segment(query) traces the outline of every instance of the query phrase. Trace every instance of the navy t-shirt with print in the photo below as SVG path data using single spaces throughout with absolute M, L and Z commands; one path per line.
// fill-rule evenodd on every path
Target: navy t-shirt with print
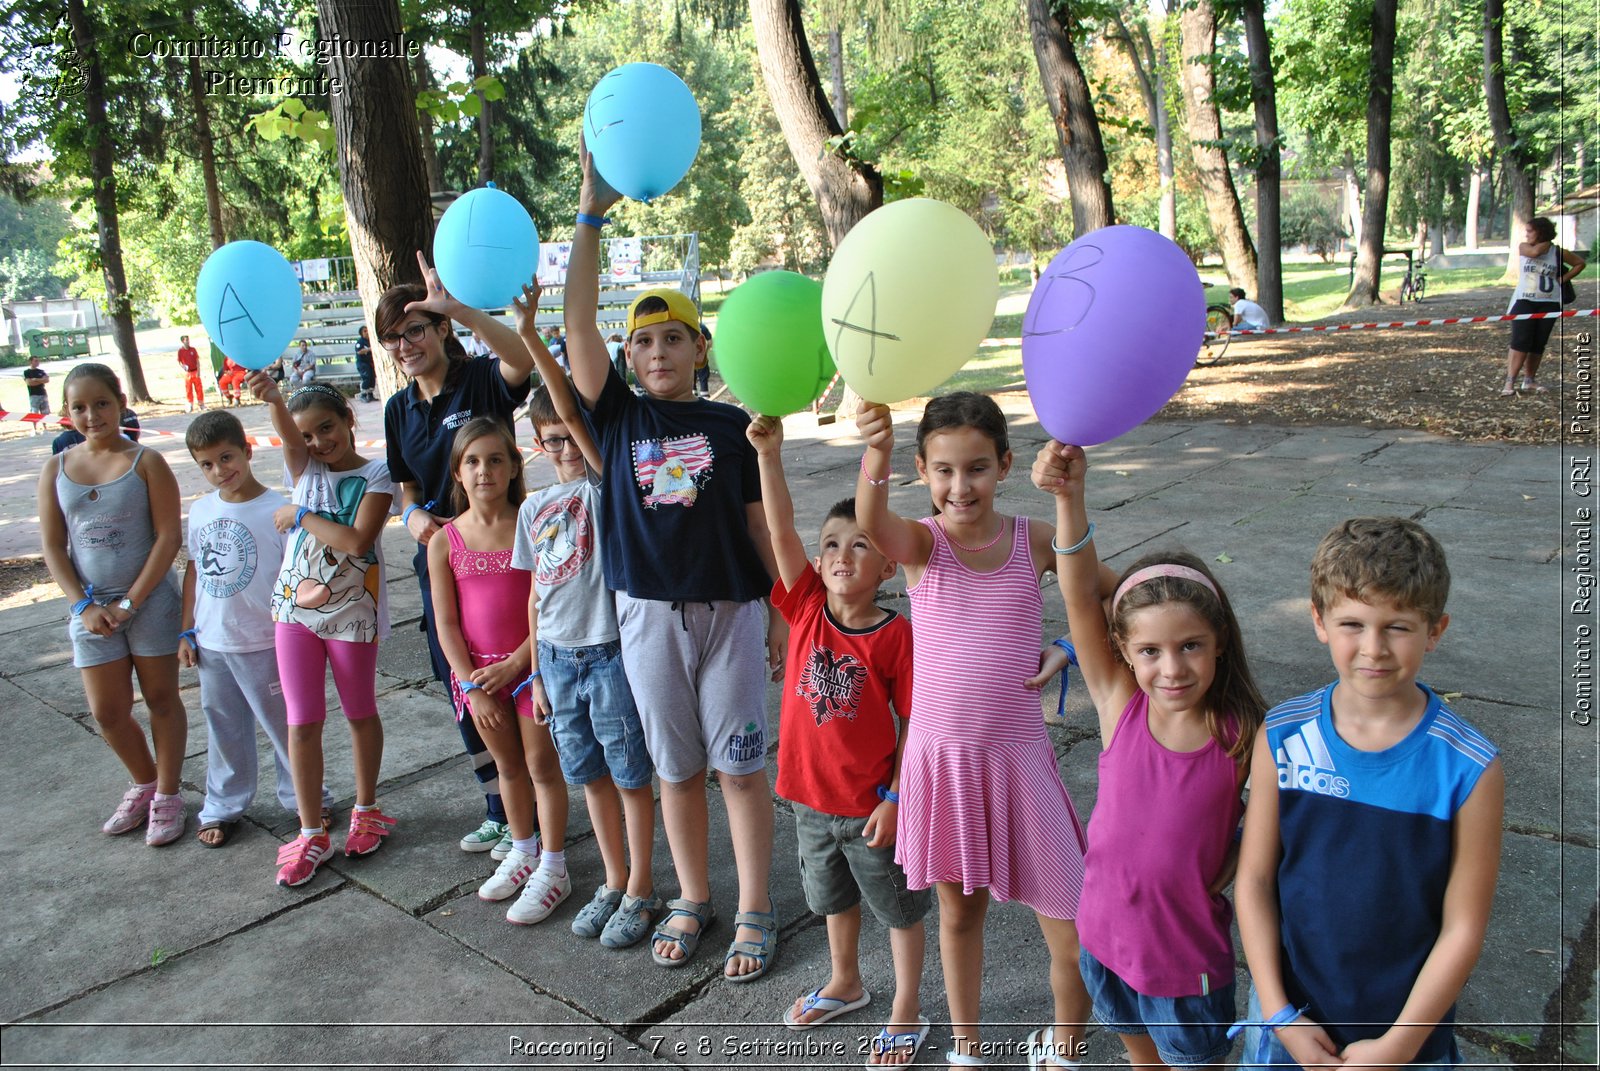
M 456 431 L 476 416 L 500 416 L 513 431 L 511 414 L 529 395 L 529 382 L 510 388 L 500 374 L 498 358 L 490 357 L 453 360 L 442 390 L 431 403 L 421 399 L 414 383 L 391 396 L 386 404 L 384 418 L 389 472 L 395 483 L 408 482 L 418 484 L 422 502 L 436 502 L 431 512 L 449 517 L 451 481 L 449 460 Z
M 604 461 L 602 501 L 605 576 L 607 587 L 639 599 L 746 602 L 766 597 L 772 583 L 749 535 L 746 505 L 761 500 L 758 458 L 744 435 L 750 417 L 736 406 L 707 401 L 664 401 L 634 395 L 617 375 L 610 374 L 589 418 Z

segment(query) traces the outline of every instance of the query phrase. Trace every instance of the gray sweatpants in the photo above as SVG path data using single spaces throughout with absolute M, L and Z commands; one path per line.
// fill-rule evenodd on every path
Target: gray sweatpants
M 290 770 L 287 743 L 287 719 L 275 649 L 252 652 L 223 652 L 202 648 L 198 651 L 201 704 L 209 735 L 205 802 L 199 814 L 200 823 L 237 820 L 254 800 L 258 781 L 257 722 L 262 727 L 273 749 L 276 768 L 276 795 L 281 805 L 292 814 L 298 808 Z M 330 806 L 333 798 L 324 784 L 322 805 Z

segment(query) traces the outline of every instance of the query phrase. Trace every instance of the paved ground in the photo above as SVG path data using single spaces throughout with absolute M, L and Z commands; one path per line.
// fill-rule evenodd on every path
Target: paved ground
M 457 850 L 454 840 L 478 820 L 477 797 L 439 688 L 428 681 L 406 536 L 393 526 L 386 537 L 396 629 L 379 658 L 387 746 L 381 800 L 401 826 L 376 857 L 332 864 L 299 892 L 272 885 L 274 851 L 295 825 L 264 787 L 240 835 L 222 851 L 203 850 L 191 837 L 159 851 L 94 832 L 123 785 L 116 762 L 96 736 L 65 641 L 62 599 L 0 613 L 0 852 L 5 860 L 5 921 L 0 927 L 0 1014 L 5 1064 L 43 1066 L 860 1066 L 859 1051 L 887 1011 L 887 1000 L 812 1033 L 792 1034 L 776 1024 L 786 1003 L 827 976 L 823 921 L 804 912 L 789 818 L 781 801 L 773 885 L 785 941 L 772 977 L 749 986 L 719 980 L 725 922 L 686 970 L 658 970 L 642 948 L 618 954 L 573 937 L 566 926 L 600 873 L 582 807 L 575 806 L 570 856 L 578 894 L 541 927 L 515 929 L 473 895 L 492 864 Z M 1460 1004 L 1461 1032 L 1471 1064 L 1591 1062 L 1595 1059 L 1595 729 L 1576 730 L 1562 715 L 1564 468 L 1560 448 L 1464 446 L 1413 432 L 1155 423 L 1091 454 L 1098 543 L 1115 566 L 1151 545 L 1182 544 L 1216 564 L 1244 621 L 1259 683 L 1272 700 L 1324 683 L 1331 669 L 1309 626 L 1305 570 L 1317 538 L 1339 518 L 1382 511 L 1420 517 L 1445 543 L 1456 579 L 1450 629 L 1424 677 L 1503 748 L 1509 784 L 1504 862 L 1487 948 Z M 998 1053 L 1010 1053 L 1049 1010 L 1043 943 L 1028 912 L 1002 906 L 990 921 L 983 1012 Z M 788 468 L 805 529 L 852 486 L 859 452 L 852 430 L 791 417 Z M 0 538 L 6 556 L 37 549 L 32 493 L 43 440 L 0 444 Z M 1069 725 L 1052 730 L 1063 776 L 1086 817 L 1095 792 L 1093 726 L 1080 687 L 1069 693 Z M 191 675 L 186 797 L 198 807 L 206 739 Z M 725 821 L 713 801 L 714 895 L 727 912 L 735 891 Z M 884 931 L 866 925 L 867 987 L 887 999 L 892 987 Z M 1026 482 L 1025 461 L 1004 487 L 1002 509 L 1048 518 L 1052 506 Z M 343 810 L 351 803 L 348 740 L 335 726 L 328 734 L 328 776 Z M 937 945 L 930 927 L 924 1010 L 936 1023 L 946 1018 Z M 1021 397 L 1010 400 L 1018 458 L 1029 458 L 1043 436 Z M 913 514 L 927 503 L 907 454 L 898 460 L 895 506 Z M 192 494 L 201 488 L 178 437 L 153 437 Z M 1092 1035 L 1090 1062 L 1118 1063 L 1115 1038 Z M 1046 638 L 1063 630 L 1054 588 L 1046 592 Z M 663 838 L 657 852 L 657 887 L 674 887 Z M 935 1026 L 929 1061 L 949 1042 L 948 1026 Z M 260 473 L 276 476 L 276 452 L 260 451 Z M 369 429 L 380 426 L 376 406 L 360 411 Z M 157 430 L 181 430 L 182 418 L 162 418 Z M 243 412 L 263 432 L 258 408 Z

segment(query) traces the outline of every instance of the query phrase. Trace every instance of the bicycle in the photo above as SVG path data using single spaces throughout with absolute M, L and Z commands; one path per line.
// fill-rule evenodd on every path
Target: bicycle
M 1216 364 L 1226 351 L 1229 345 L 1233 323 L 1233 314 L 1231 305 L 1218 303 L 1207 305 L 1205 327 L 1202 345 L 1196 359 L 1196 365 L 1209 366 Z
M 1424 297 L 1426 285 L 1426 275 L 1424 266 L 1419 263 L 1413 269 L 1410 265 L 1401 283 L 1399 297 L 1402 304 L 1408 301 L 1420 303 Z

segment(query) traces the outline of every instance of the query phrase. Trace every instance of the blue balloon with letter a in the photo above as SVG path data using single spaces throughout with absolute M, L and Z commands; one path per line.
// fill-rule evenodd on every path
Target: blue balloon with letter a
M 231 242 L 214 251 L 205 261 L 197 279 L 196 302 L 203 326 L 212 342 L 237 363 L 251 369 L 264 369 L 282 354 L 302 322 L 301 285 L 292 266 L 276 249 L 260 242 L 245 240 Z
M 670 191 L 687 173 L 698 152 L 701 135 L 701 115 L 690 89 L 670 70 L 654 63 L 628 63 L 606 74 L 590 93 L 584 112 L 583 133 L 600 175 L 617 191 L 627 197 L 647 202 Z
M 540 241 L 534 222 L 525 207 L 514 197 L 489 183 L 483 188 L 472 190 L 452 203 L 441 219 L 434 237 L 434 263 L 445 289 L 460 302 L 480 310 L 507 308 L 522 293 L 522 286 L 535 279 Z

